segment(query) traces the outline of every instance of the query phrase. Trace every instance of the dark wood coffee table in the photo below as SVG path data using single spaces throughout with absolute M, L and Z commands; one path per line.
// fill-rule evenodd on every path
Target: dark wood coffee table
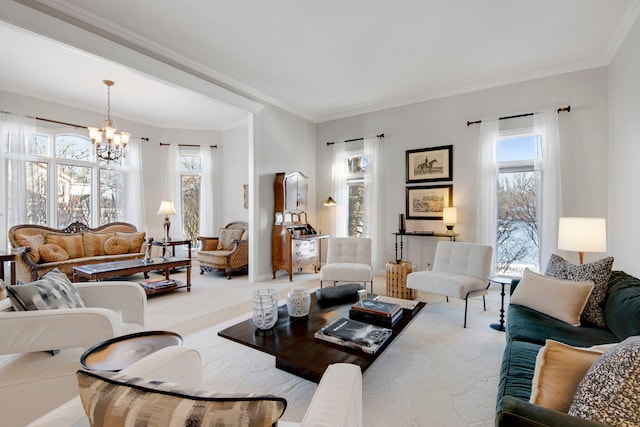
M 413 314 L 405 310 L 403 316 L 393 328 L 393 335 L 376 354 L 369 354 L 335 344 L 319 340 L 314 338 L 314 333 L 332 320 L 341 317 L 348 317 L 348 312 L 351 304 L 333 306 L 329 307 L 320 307 L 317 303 L 316 295 L 312 293 L 311 309 L 308 318 L 289 318 L 286 305 L 279 306 L 278 321 L 274 327 L 267 331 L 262 331 L 256 328 L 252 318 L 218 332 L 220 336 L 275 356 L 276 360 L 276 367 L 311 381 L 318 383 L 327 367 L 334 363 L 349 363 L 359 365 L 364 372 L 419 313 L 426 304 L 421 301 Z
M 166 280 L 170 278 L 170 272 L 177 268 L 186 267 L 186 284 L 176 280 L 176 286 L 172 286 L 158 289 L 151 289 L 145 288 L 146 295 L 151 295 L 186 287 L 189 292 L 191 285 L 190 279 L 191 277 L 191 258 L 152 258 L 152 262 L 146 263 L 141 259 L 93 264 L 73 267 L 73 281 L 78 282 L 83 279 L 91 281 L 100 281 L 109 278 L 127 276 L 139 273 L 145 273 L 159 270 L 164 271 Z

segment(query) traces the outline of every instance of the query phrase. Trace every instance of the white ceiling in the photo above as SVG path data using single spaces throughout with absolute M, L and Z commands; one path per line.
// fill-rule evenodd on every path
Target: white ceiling
M 549 75 L 607 65 L 638 14 L 640 0 L 325 0 L 318 2 L 294 0 L 183 0 L 179 2 L 167 0 L 51 0 L 47 1 L 19 0 L 22 4 L 52 14 L 48 6 L 64 13 L 58 17 L 96 33 L 104 31 L 119 38 L 112 40 L 139 51 L 144 50 L 165 62 L 174 61 L 218 84 L 257 101 L 268 102 L 317 122 L 360 113 Z M 35 96 L 97 111 L 105 111 L 106 88 L 100 82 L 107 78 L 117 82 L 112 89 L 112 115 L 168 127 L 199 129 L 219 129 L 246 118 L 246 113 L 205 96 L 32 33 L 2 23 L 0 33 L 3 47 L 0 57 L 0 89 Z

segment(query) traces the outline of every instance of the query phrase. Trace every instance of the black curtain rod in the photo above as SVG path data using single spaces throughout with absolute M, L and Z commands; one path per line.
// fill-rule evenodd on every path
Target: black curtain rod
M 200 147 L 200 145 L 194 144 L 178 144 L 179 147 Z M 169 146 L 172 144 L 168 143 L 165 143 L 159 142 L 159 145 L 162 147 Z M 210 148 L 215 149 L 219 148 L 218 147 L 217 145 L 210 145 Z
M 365 137 L 361 137 L 359 138 L 349 139 L 347 140 L 335 142 L 336 141 L 331 142 L 327 142 L 326 145 L 328 146 L 332 145 L 336 143 L 346 143 L 356 141 L 360 141 L 365 139 Z M 384 133 L 382 133 L 375 136 L 378 138 L 384 138 Z
M 535 114 L 536 113 L 525 113 L 527 114 L 522 114 L 509 116 L 501 117 L 497 120 L 504 120 L 517 118 L 531 116 Z M 557 113 L 564 112 L 570 112 L 571 110 L 571 106 L 569 105 L 566 107 L 562 107 L 557 109 Z M 472 126 L 470 125 L 478 124 L 482 122 L 482 120 L 479 120 L 475 121 L 467 121 L 467 126 Z

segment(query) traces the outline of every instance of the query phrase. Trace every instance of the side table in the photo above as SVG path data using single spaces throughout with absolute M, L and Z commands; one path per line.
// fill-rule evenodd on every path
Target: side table
M 504 311 L 505 288 L 506 285 L 510 285 L 513 278 L 509 277 L 499 276 L 490 276 L 487 280 L 491 283 L 499 284 L 501 287 L 501 303 L 500 316 L 499 323 L 495 323 L 490 325 L 490 327 L 496 330 L 501 331 L 506 331 L 504 326 L 505 322 L 504 317 L 505 309 Z
M 16 254 L 4 252 L 0 252 L 0 279 L 5 280 L 5 276 L 4 263 L 8 262 L 10 267 L 11 285 L 16 285 L 16 275 L 15 266 Z
M 417 291 L 406 287 L 406 278 L 408 274 L 414 271 L 414 264 L 410 262 L 400 261 L 394 261 L 386 263 L 386 294 L 391 297 L 414 300 L 417 295 Z
M 162 247 L 162 256 L 165 257 L 167 247 L 172 247 L 172 256 L 175 257 L 175 246 L 186 245 L 188 248 L 188 258 L 190 259 L 192 258 L 191 251 L 191 241 L 187 239 L 185 240 L 171 240 L 167 241 L 161 240 L 154 240 L 151 242 L 152 246 L 157 246 Z

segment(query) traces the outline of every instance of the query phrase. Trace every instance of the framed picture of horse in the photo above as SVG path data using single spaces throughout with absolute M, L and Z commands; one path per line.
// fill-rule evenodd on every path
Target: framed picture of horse
M 443 181 L 453 181 L 453 144 L 446 146 L 442 146 L 410 150 L 406 150 L 406 183 L 432 182 Z
M 452 206 L 453 198 L 453 185 L 449 184 L 445 185 L 421 186 L 406 187 L 406 219 L 435 220 L 443 220 L 443 208 Z

